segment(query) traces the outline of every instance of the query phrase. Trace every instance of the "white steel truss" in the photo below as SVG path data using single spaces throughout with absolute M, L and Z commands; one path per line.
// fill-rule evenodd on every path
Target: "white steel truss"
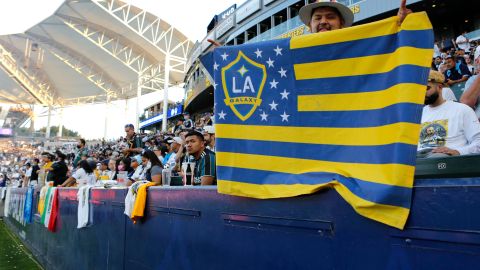
M 124 38 L 118 34 L 109 32 L 101 27 L 92 23 L 83 21 L 73 17 L 61 14 L 56 14 L 56 16 L 60 17 L 66 26 L 73 30 L 92 43 L 107 53 L 114 58 L 118 60 L 131 70 L 138 74 L 143 74 L 152 67 L 155 61 L 153 56 L 149 56 L 145 51 L 141 51 L 141 49 L 134 48 L 131 44 L 126 46 L 129 42 Z
M 79 53 L 67 48 L 59 43 L 45 37 L 31 33 L 27 33 L 26 35 L 46 45 L 48 51 L 54 56 L 68 66 L 73 70 L 84 77 L 106 93 L 116 97 L 116 94 L 121 92 L 121 87 L 105 72 L 97 65 L 87 57 L 83 56 Z
M 21 66 L 21 64 L 16 61 L 10 52 L 1 45 L 0 46 L 0 65 L 3 70 L 13 78 L 27 91 L 37 100 L 43 105 L 51 105 L 55 103 L 55 99 L 50 89 L 46 88 L 42 85 L 37 84 L 25 70 Z
M 186 63 L 191 43 L 188 39 L 179 41 L 179 40 L 174 39 L 174 32 L 177 31 L 174 27 L 170 26 L 166 30 L 161 24 L 165 25 L 161 19 L 151 14 L 144 10 L 140 10 L 129 4 L 116 0 L 91 0 L 94 3 L 121 23 L 126 27 L 137 34 L 150 44 L 154 46 L 164 54 L 170 55 L 170 71 L 185 73 L 186 71 Z
M 24 70 L 31 80 L 37 84 L 41 89 L 46 89 L 50 91 L 52 96 L 56 99 L 58 96 L 56 89 L 50 78 L 44 71 L 42 67 L 38 65 L 30 65 L 25 52 L 22 52 L 12 44 L 7 41 L 0 40 L 0 45 L 2 45 L 5 49 L 9 51 L 16 61 L 18 65 L 22 66 Z M 26 51 L 30 52 L 31 48 L 31 41 L 27 39 L 25 43 L 26 43 Z M 37 48 L 38 53 L 38 57 L 43 57 L 44 50 L 41 48 Z
M 67 26 L 114 58 L 118 60 L 132 71 L 136 73 L 138 77 L 142 79 L 141 87 L 147 90 L 155 91 L 164 88 L 164 69 L 161 64 L 155 64 L 154 57 L 149 55 L 145 52 L 130 45 L 124 45 L 129 43 L 126 39 L 115 33 L 111 33 L 100 26 L 69 16 L 61 14 L 56 14 L 64 23 Z

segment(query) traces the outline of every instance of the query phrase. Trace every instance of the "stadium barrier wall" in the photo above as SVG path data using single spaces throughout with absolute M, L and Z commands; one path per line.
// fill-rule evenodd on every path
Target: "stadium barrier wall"
M 281 199 L 259 200 L 218 194 L 214 187 L 151 187 L 148 192 L 146 214 L 143 220 L 135 224 L 123 213 L 126 190 L 116 189 L 92 189 L 90 198 L 92 223 L 88 228 L 77 229 L 77 189 L 64 188 L 59 191 L 59 214 L 55 233 L 49 232 L 40 222 L 40 217 L 36 215 L 32 223 L 24 226 L 12 217 L 5 218 L 7 225 L 20 237 L 46 269 L 478 269 L 478 259 L 480 255 L 480 178 L 444 178 L 416 180 L 410 217 L 405 230 L 399 230 L 365 218 L 359 215 L 333 190 L 327 189 L 312 195 Z M 27 189 L 12 189 L 12 193 L 25 193 Z

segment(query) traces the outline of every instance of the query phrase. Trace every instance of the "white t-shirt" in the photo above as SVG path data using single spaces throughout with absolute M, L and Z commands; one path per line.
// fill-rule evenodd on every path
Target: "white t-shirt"
M 174 151 L 170 156 L 168 160 L 166 160 L 168 161 L 162 164 L 176 164 L 175 159 L 176 161 L 176 154 Z
M 76 179 L 76 181 L 79 186 L 88 185 L 95 185 L 96 179 L 94 173 L 87 174 L 83 168 L 78 168 L 72 176 L 72 177 Z
M 467 43 L 467 38 L 465 36 L 461 35 L 457 37 L 456 42 L 459 48 L 464 50 L 466 52 L 470 52 L 470 45 L 468 41 Z
M 26 170 L 25 176 L 28 178 L 30 178 L 32 173 L 32 169 L 33 170 L 31 166 L 30 168 Z
M 471 108 L 464 104 L 451 101 L 446 101 L 441 105 L 436 107 L 426 106 L 423 109 L 421 130 L 418 148 L 420 150 L 444 146 L 459 151 L 461 155 L 480 153 L 480 122 Z
M 478 75 L 474 75 L 469 78 L 465 84 L 465 91 L 469 89 Z M 477 118 L 480 118 L 480 95 L 477 99 L 476 105 L 475 112 L 477 116 Z
M 446 100 L 457 101 L 457 99 L 455 95 L 452 90 L 448 87 L 443 87 L 442 90 L 442 97 Z

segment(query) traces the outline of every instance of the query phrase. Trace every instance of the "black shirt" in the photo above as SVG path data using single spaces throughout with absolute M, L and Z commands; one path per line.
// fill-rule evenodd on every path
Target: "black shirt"
M 33 165 L 32 167 L 32 171 L 31 175 L 30 180 L 38 180 L 38 175 L 37 171 L 41 169 L 40 168 L 38 165 Z
M 47 181 L 52 181 L 54 182 L 54 186 L 57 186 L 63 184 L 67 178 L 68 167 L 67 166 L 64 161 L 58 161 L 54 163 L 53 163 L 51 168 L 52 168 L 51 172 L 50 170 L 47 177 Z
M 458 64 L 458 62 L 455 67 L 452 68 L 445 71 L 444 74 L 446 79 L 454 80 L 458 80 L 464 77 L 465 76 L 471 76 L 471 74 L 467 66 L 462 64 Z

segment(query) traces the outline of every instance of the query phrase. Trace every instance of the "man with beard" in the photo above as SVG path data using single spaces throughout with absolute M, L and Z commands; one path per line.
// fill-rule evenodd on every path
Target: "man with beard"
M 442 96 L 442 85 L 445 81 L 445 77 L 438 71 L 431 70 L 429 76 L 427 89 L 425 99 L 425 106 L 423 110 L 421 125 L 422 125 L 418 147 L 418 157 L 438 157 L 464 155 L 480 153 L 480 123 L 473 110 L 465 104 L 445 100 Z
M 309 29 L 311 33 L 317 33 L 341 29 L 347 27 L 349 27 L 353 24 L 354 16 L 353 12 L 346 6 L 331 0 L 318 0 L 313 3 L 305 5 L 300 9 L 299 14 L 301 20 Z M 398 18 L 398 25 L 400 26 L 403 22 L 408 14 L 412 13 L 412 10 L 406 8 L 406 0 L 400 0 L 400 7 L 397 14 Z M 210 39 L 206 40 L 217 47 L 222 45 L 218 41 Z
M 79 161 L 87 159 L 88 155 L 88 151 L 86 148 L 86 141 L 82 138 L 80 138 L 77 144 L 77 149 L 74 160 L 73 161 L 73 167 L 76 168 Z

